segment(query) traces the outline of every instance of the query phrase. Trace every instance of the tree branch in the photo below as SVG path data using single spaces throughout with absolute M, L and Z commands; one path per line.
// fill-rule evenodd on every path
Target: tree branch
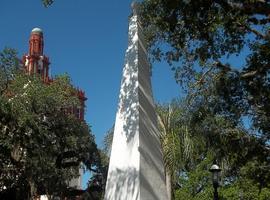
M 204 72 L 200 79 L 197 81 L 196 82 L 194 85 L 194 86 L 201 85 L 205 82 L 206 81 L 204 81 L 207 74 L 211 72 L 214 67 L 214 65 L 213 65 L 205 72 Z
M 261 0 L 257 0 L 257 2 L 251 3 L 243 3 L 243 7 L 242 9 L 245 14 L 260 14 L 268 16 L 270 12 L 270 6 L 269 1 Z
M 199 80 L 195 82 L 194 86 L 201 85 L 205 82 L 205 80 L 204 82 L 206 76 L 215 68 L 213 67 L 217 67 L 223 70 L 224 71 L 232 71 L 232 68 L 227 65 L 224 64 L 217 60 L 216 62 L 215 60 L 214 64 L 213 62 L 210 68 L 205 72 L 203 74 Z
M 214 0 L 214 2 L 218 4 L 226 11 L 234 9 L 242 11 L 242 13 L 249 15 L 260 14 L 268 16 L 270 12 L 270 6 L 269 1 L 265 0 L 257 0 L 257 2 L 249 3 L 237 3 L 224 0 Z
M 241 75 L 241 78 L 247 78 L 252 77 L 256 75 L 258 71 L 256 70 L 254 71 L 248 72 Z
M 264 25 L 270 23 L 270 18 L 257 19 L 256 17 L 252 17 L 247 20 L 247 21 L 252 23 L 256 25 Z
M 236 24 L 240 27 L 244 28 L 248 31 L 253 33 L 257 36 L 262 39 L 266 39 L 267 37 L 267 36 L 256 30 L 251 28 L 250 26 L 244 25 L 238 22 Z

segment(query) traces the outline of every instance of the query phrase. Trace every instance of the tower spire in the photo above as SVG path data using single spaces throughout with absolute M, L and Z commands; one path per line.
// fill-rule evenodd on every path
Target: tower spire
M 30 38 L 29 41 L 29 55 L 42 56 L 43 54 L 43 49 L 44 45 L 43 38 L 43 31 L 39 28 L 34 28 L 31 32 Z
M 125 56 L 125 64 L 123 70 L 119 100 L 118 110 L 116 117 L 112 147 L 109 167 L 106 185 L 105 200 L 168 200 L 165 185 L 165 175 L 161 149 L 161 145 L 159 139 L 160 135 L 158 129 L 157 120 L 151 86 L 150 73 L 150 66 L 144 44 L 143 36 L 141 27 L 138 21 L 137 5 L 132 4 L 133 14 L 130 19 L 129 24 L 128 47 Z
M 49 58 L 44 55 L 43 52 L 44 45 L 43 32 L 40 28 L 34 28 L 31 32 L 29 42 L 29 50 L 28 55 L 23 56 L 23 63 L 25 67 L 26 73 L 30 75 L 31 74 L 39 74 L 42 78 L 44 82 L 48 82 L 49 80 L 49 67 L 50 61 L 49 63 Z

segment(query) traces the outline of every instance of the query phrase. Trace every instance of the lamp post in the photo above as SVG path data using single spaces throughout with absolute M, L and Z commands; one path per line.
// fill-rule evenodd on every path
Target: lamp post
M 212 174 L 212 179 L 214 191 L 214 200 L 218 200 L 219 199 L 218 197 L 218 193 L 217 189 L 219 186 L 219 175 L 221 170 L 217 164 L 213 164 L 209 170 Z

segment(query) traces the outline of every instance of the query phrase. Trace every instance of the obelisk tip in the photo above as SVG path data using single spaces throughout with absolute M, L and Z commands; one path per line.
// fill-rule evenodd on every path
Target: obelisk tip
M 137 15 L 138 13 L 138 11 L 139 3 L 135 1 L 133 1 L 131 5 L 132 10 L 133 14 L 133 15 Z

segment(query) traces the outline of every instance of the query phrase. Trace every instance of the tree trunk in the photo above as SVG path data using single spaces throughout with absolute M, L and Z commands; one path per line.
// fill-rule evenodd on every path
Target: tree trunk
M 31 180 L 33 179 L 28 179 L 28 183 L 30 187 L 30 196 L 31 200 L 35 200 L 36 198 L 36 190 L 35 183 Z
M 171 178 L 171 174 L 169 170 L 166 170 L 166 187 L 168 196 L 168 200 L 172 200 L 172 189 Z

